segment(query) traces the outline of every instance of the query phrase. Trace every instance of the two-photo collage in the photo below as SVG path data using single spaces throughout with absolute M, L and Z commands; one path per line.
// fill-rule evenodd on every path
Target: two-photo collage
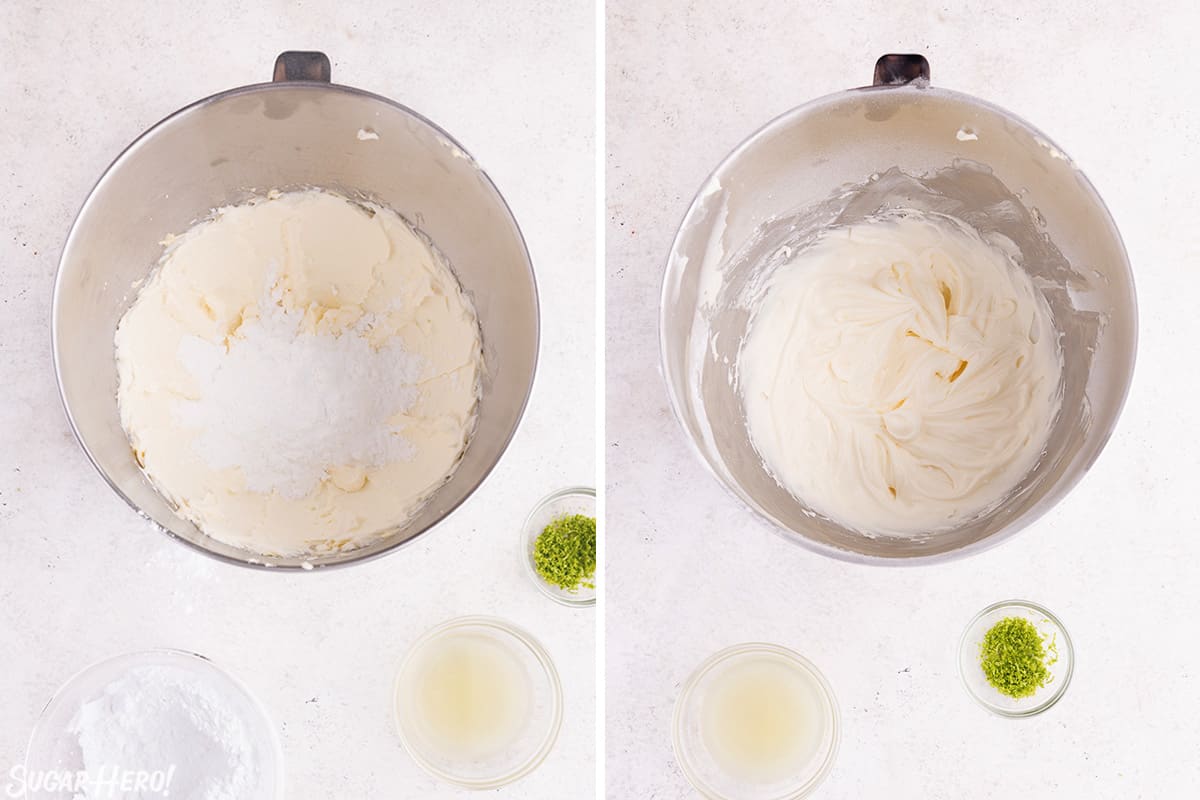
M 277 0 L 262 3 L 3 0 L 0 4 L 0 146 L 7 189 L 0 200 L 0 796 L 33 800 L 800 800 L 1174 800 L 1195 797 L 1200 776 L 1200 693 L 1192 622 L 1200 612 L 1200 427 L 1192 410 L 1200 390 L 1191 263 L 1200 257 L 1200 119 L 1192 77 L 1200 10 L 1194 3 L 868 2 Z

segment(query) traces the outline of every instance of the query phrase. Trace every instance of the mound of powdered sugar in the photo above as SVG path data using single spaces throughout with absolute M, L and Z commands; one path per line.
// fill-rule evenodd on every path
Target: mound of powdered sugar
M 305 331 L 306 310 L 285 308 L 275 295 L 260 302 L 260 316 L 245 321 L 227 345 L 189 336 L 180 343 L 179 360 L 202 388 L 198 398 L 181 401 L 176 411 L 179 423 L 198 432 L 192 444 L 198 455 L 213 469 L 240 467 L 250 491 L 303 499 L 324 479 L 329 468 L 352 467 L 367 470 L 413 457 L 413 445 L 390 426 L 389 419 L 408 410 L 419 396 L 417 386 L 424 364 L 422 357 L 409 353 L 394 339 L 376 348 L 364 335 L 371 327 L 369 314 L 343 333 Z
M 101 695 L 82 705 L 69 724 L 69 732 L 77 737 L 85 771 L 92 776 L 112 775 L 117 770 L 170 771 L 169 797 L 179 800 L 251 800 L 260 796 L 261 760 L 244 721 L 230 701 L 200 681 L 192 671 L 158 665 L 136 668 L 106 686 Z M 92 800 L 97 797 L 139 800 L 168 796 L 163 792 L 113 792 L 111 786 L 102 786 L 94 792 L 85 791 L 74 800 Z

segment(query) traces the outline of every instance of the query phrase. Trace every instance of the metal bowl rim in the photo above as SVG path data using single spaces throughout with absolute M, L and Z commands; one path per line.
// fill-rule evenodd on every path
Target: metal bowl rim
M 1123 265 L 1129 293 L 1131 317 L 1131 352 L 1124 382 L 1110 425 L 1096 443 L 1092 457 L 1075 475 L 1056 484 L 1053 490 L 1057 495 L 1053 502 L 1039 501 L 1024 514 L 995 533 L 956 549 L 914 556 L 889 556 L 873 555 L 821 543 L 783 524 L 758 506 L 741 488 L 722 477 L 689 430 L 685 420 L 684 399 L 676 394 L 671 376 L 666 317 L 673 277 L 678 273 L 676 253 L 685 232 L 709 189 L 732 164 L 761 140 L 839 102 L 847 101 L 861 94 L 879 92 L 927 93 L 993 113 L 1013 123 L 1060 153 L 1066 153 L 1051 138 L 1027 121 L 999 106 L 965 93 L 927 85 L 860 87 L 827 94 L 794 107 L 776 116 L 747 136 L 726 155 L 698 186 L 677 228 L 668 252 L 660 288 L 658 329 L 660 372 L 674 417 L 691 451 L 725 492 L 766 523 L 773 533 L 810 551 L 846 562 L 879 566 L 921 566 L 945 562 L 977 554 L 995 547 L 1034 523 L 1069 494 L 1090 469 L 1105 448 L 1120 419 L 1131 388 L 1136 367 L 1138 343 L 1138 306 L 1132 268 L 1123 239 L 1109 208 L 1084 172 L 1075 166 L 1082 189 L 1090 196 L 1102 218 L 1107 220 L 1116 241 L 1116 255 Z
M 505 454 L 524 418 L 533 389 L 540 359 L 541 318 L 538 285 L 527 243 L 509 204 L 485 170 L 457 140 L 437 124 L 410 108 L 382 95 L 340 84 L 309 81 L 283 81 L 252 84 L 229 89 L 195 101 L 166 116 L 139 135 L 109 164 L 89 192 L 71 224 L 57 266 L 52 294 L 50 324 L 55 377 L 60 401 L 73 434 L 89 461 L 111 489 L 131 508 L 163 533 L 210 557 L 229 564 L 252 568 L 288 572 L 321 570 L 366 562 L 398 550 L 440 525 L 473 495 L 490 476 Z M 63 372 L 59 352 L 60 299 L 64 265 L 71 250 L 79 222 L 104 184 L 120 165 L 136 156 L 137 150 L 168 124 L 186 121 L 186 117 L 204 107 L 239 96 L 293 89 L 340 93 L 383 104 L 424 124 L 468 157 L 508 218 L 516 235 L 529 276 L 534 309 L 533 366 L 520 408 L 495 460 L 461 498 L 438 519 L 404 539 L 371 550 L 372 545 L 363 546 L 363 554 L 337 560 L 323 561 L 318 557 L 294 563 L 273 563 L 275 557 L 248 552 L 242 557 L 213 551 L 201 543 L 183 537 L 154 520 L 120 489 L 101 466 L 79 430 L 64 391 Z

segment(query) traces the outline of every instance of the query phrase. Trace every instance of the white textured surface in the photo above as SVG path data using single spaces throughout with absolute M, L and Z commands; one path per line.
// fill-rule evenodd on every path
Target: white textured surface
M 429 626 L 462 613 L 494 613 L 527 628 L 546 645 L 565 679 L 566 715 L 561 737 L 546 763 L 527 779 L 496 794 L 512 798 L 590 797 L 594 787 L 594 612 L 553 605 L 530 584 L 517 557 L 518 527 L 532 504 L 555 488 L 594 481 L 594 192 L 593 13 L 586 8 L 532 1 L 504 10 L 464 3 L 206 3 L 201 10 L 170 3 L 43 4 L 6 2 L 0 9 L 0 49 L 6 59 L 0 90 L 0 152 L 5 190 L 0 205 L 0 588 L 0 791 L 12 766 L 23 760 L 26 740 L 41 707 L 60 683 L 98 657 L 165 645 L 201 652 L 246 681 L 267 706 L 283 733 L 290 798 L 460 797 L 467 794 L 427 779 L 401 749 L 390 722 L 389 701 L 394 668 L 408 644 Z M 443 125 L 471 151 L 506 195 L 531 247 L 543 301 L 543 345 L 538 382 L 522 428 L 496 473 L 448 522 L 406 550 L 364 565 L 320 574 L 269 575 L 219 564 L 167 539 L 133 514 L 102 482 L 73 440 L 58 402 L 49 347 L 49 303 L 57 256 L 75 211 L 110 160 L 145 128 L 186 103 L 232 86 L 269 79 L 278 51 L 322 48 L 333 60 L 334 79 L 393 97 Z
M 693 3 L 651 11 L 635 0 L 610 0 L 608 18 L 607 480 L 608 484 L 607 683 L 608 797 L 624 799 L 691 797 L 670 748 L 670 714 L 680 684 L 707 655 L 734 642 L 762 639 L 796 647 L 825 670 L 842 704 L 843 740 L 838 764 L 816 797 L 836 799 L 1180 798 L 1194 796 L 1200 776 L 1200 647 L 1190 632 L 1200 611 L 1195 401 L 1200 385 L 1195 361 L 1200 322 L 1195 313 L 1200 120 L 1188 98 L 1194 96 L 1191 51 L 1200 16 L 1185 0 L 1142 4 L 1136 14 L 1117 4 L 824 2 Z M 824 559 L 786 542 L 722 491 L 689 450 L 669 408 L 657 364 L 657 306 L 660 277 L 675 228 L 704 176 L 744 137 L 778 113 L 814 97 L 869 82 L 874 62 L 881 53 L 913 51 L 929 56 L 934 83 L 989 99 L 1040 126 L 1079 163 L 1105 198 L 1125 238 L 1136 273 L 1142 316 L 1138 375 L 1116 434 L 1093 470 L 1061 505 L 1017 538 L 981 556 L 933 568 L 867 568 Z M 958 685 L 954 648 L 963 627 L 980 607 L 1011 595 L 1039 600 L 1061 616 L 1075 640 L 1079 665 L 1062 704 L 1038 718 L 1014 722 L 990 717 Z

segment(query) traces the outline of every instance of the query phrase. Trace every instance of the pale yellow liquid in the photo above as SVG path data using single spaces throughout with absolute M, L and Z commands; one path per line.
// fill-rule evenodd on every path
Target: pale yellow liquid
M 431 642 L 413 665 L 410 704 L 416 726 L 432 746 L 447 756 L 456 758 L 483 759 L 501 752 L 517 741 L 531 717 L 533 702 L 531 681 L 521 661 L 506 645 L 485 635 L 462 633 Z
M 765 656 L 761 659 L 732 664 L 713 676 L 701 709 L 701 730 L 704 743 L 718 765 L 729 774 L 747 782 L 768 783 L 783 779 L 804 768 L 817 754 L 825 734 L 822 694 L 810 676 L 785 662 Z

